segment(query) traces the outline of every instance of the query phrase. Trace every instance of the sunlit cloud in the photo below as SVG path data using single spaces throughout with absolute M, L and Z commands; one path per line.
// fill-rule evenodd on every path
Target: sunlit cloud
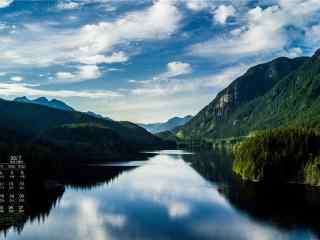
M 153 80 L 166 80 L 170 78 L 176 77 L 182 75 L 190 74 L 192 72 L 192 68 L 190 64 L 188 63 L 180 62 L 176 61 L 174 62 L 169 62 L 167 65 L 167 71 L 158 75 L 153 78 Z
M 77 239 L 88 239 L 103 240 L 107 240 L 111 239 L 111 235 L 105 225 L 109 225 L 113 227 L 122 227 L 126 224 L 126 220 L 125 216 L 117 214 L 107 213 L 101 213 L 99 210 L 99 202 L 93 198 L 88 197 L 86 198 L 80 198 L 78 204 L 79 209 L 77 218 L 76 219 L 78 228 L 77 235 L 78 235 Z
M 74 73 L 70 72 L 57 72 L 56 74 L 56 78 L 53 83 L 73 83 L 78 82 L 95 79 L 99 78 L 101 75 L 101 73 L 97 65 L 83 65 L 79 67 L 78 71 Z
M 133 95 L 156 96 L 166 96 L 175 94 L 180 93 L 187 93 L 200 91 L 203 89 L 213 88 L 217 91 L 225 87 L 232 81 L 244 73 L 250 66 L 255 64 L 253 62 L 251 65 L 241 64 L 224 69 L 214 74 L 209 75 L 195 78 L 191 77 L 184 81 L 174 78 L 170 80 L 169 76 L 177 76 L 186 74 L 191 72 L 191 67 L 188 63 L 183 67 L 178 67 L 165 73 L 156 76 L 151 80 L 143 81 L 139 81 L 131 80 L 130 82 L 139 86 L 135 88 L 133 87 L 130 91 Z M 168 81 L 154 81 L 157 80 L 163 80 L 165 79 Z
M 228 18 L 234 16 L 236 12 L 235 8 L 231 5 L 225 6 L 226 5 L 221 5 L 213 12 L 214 16 L 214 20 L 218 23 L 221 24 L 225 24 Z
M 120 52 L 114 52 L 109 56 L 101 55 L 97 55 L 85 57 L 79 59 L 80 62 L 86 64 L 96 64 L 107 63 L 105 64 L 114 63 L 119 63 L 128 61 L 129 57 L 127 54 L 122 51 L 118 51 Z
M 180 218 L 185 217 L 189 215 L 191 210 L 189 205 L 185 203 L 179 202 L 174 202 L 170 204 L 168 209 L 168 213 L 171 218 Z
M 23 78 L 22 76 L 14 76 L 10 78 L 11 81 L 20 82 L 24 79 Z
M 0 83 L 0 95 L 5 97 L 28 96 L 33 96 L 38 97 L 43 96 L 59 98 L 63 98 L 76 97 L 92 99 L 98 98 L 102 98 L 117 97 L 121 96 L 121 94 L 112 91 L 104 90 L 82 90 L 78 91 L 68 90 L 45 90 L 37 89 L 38 85 L 31 84 L 15 83 Z
M 0 62 L 10 65 L 35 65 L 46 66 L 54 64 L 60 64 L 76 62 L 89 64 L 123 62 L 129 59 L 128 55 L 122 51 L 113 51 L 116 46 L 129 43 L 132 41 L 138 41 L 159 40 L 169 38 L 178 28 L 182 16 L 172 1 L 157 1 L 151 6 L 143 10 L 130 12 L 113 21 L 101 21 L 95 24 L 87 24 L 79 28 L 63 29 L 52 28 L 51 26 L 45 23 L 33 23 L 25 24 L 25 28 L 15 35 L 15 37 L 0 37 L 0 49 L 2 53 L 0 57 Z
M 5 8 L 11 5 L 14 1 L 15 0 L 0 0 L 0 8 Z
M 320 6 L 319 2 L 311 0 L 305 1 L 283 1 L 279 0 L 278 5 L 275 4 L 264 9 L 258 6 L 247 11 L 245 21 L 241 27 L 234 29 L 229 33 L 215 37 L 207 41 L 193 45 L 190 49 L 193 55 L 209 57 L 224 57 L 223 60 L 227 62 L 228 58 L 235 60 L 246 57 L 257 56 L 260 54 L 264 54 L 270 58 L 273 54 L 285 54 L 288 47 L 294 39 L 292 36 L 295 36 L 289 27 L 294 27 L 298 32 L 304 31 L 313 20 L 313 16 L 320 10 Z M 235 14 L 231 7 L 227 12 L 225 7 L 220 11 L 216 10 L 215 19 L 219 22 L 223 23 L 227 16 Z M 312 45 L 312 39 L 305 38 L 305 45 Z
M 198 11 L 203 10 L 209 7 L 210 3 L 210 1 L 206 0 L 200 0 L 202 1 L 196 0 L 185 0 L 186 4 L 187 8 L 188 8 L 194 11 Z
M 70 10 L 77 9 L 81 7 L 81 4 L 78 2 L 68 1 L 68 2 L 61 0 L 60 1 L 57 5 L 57 9 L 60 10 Z

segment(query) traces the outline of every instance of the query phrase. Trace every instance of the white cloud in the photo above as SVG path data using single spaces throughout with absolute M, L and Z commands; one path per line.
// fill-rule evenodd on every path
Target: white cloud
M 117 9 L 117 7 L 113 5 L 109 4 L 106 4 L 102 7 L 106 10 L 104 11 L 111 12 L 118 10 Z
M 9 6 L 10 5 L 15 1 L 13 0 L 0 0 L 0 8 L 4 8 Z
M 96 64 L 107 63 L 105 64 L 114 63 L 119 63 L 128 61 L 129 58 L 127 54 L 122 51 L 118 52 L 115 52 L 110 55 L 111 56 L 98 55 L 90 56 L 82 58 L 80 58 L 80 62 L 86 64 Z
M 171 202 L 168 208 L 168 213 L 171 218 L 180 218 L 185 217 L 189 215 L 191 211 L 190 206 L 182 202 L 173 202 L 172 204 Z
M 198 11 L 203 10 L 209 7 L 209 2 L 206 0 L 187 0 L 186 3 L 187 8 L 188 8 L 194 11 Z
M 210 75 L 199 77 L 190 77 L 184 80 L 178 79 L 167 79 L 167 81 L 154 81 L 164 78 L 159 78 L 151 80 L 139 81 L 134 80 L 129 82 L 138 85 L 138 87 L 130 89 L 130 94 L 134 96 L 153 97 L 174 96 L 186 94 L 190 95 L 191 94 L 201 94 L 209 90 L 211 91 L 211 95 L 210 99 L 214 98 L 214 94 L 226 87 L 234 80 L 238 77 L 245 73 L 246 70 L 251 66 L 257 64 L 257 62 L 255 62 L 250 65 L 240 64 L 222 70 L 216 73 Z
M 85 65 L 80 67 L 79 76 L 80 79 L 95 79 L 100 77 L 101 75 L 101 73 L 99 69 L 96 65 Z
M 18 64 L 25 65 L 30 65 L 47 66 L 52 64 L 77 63 L 87 63 L 94 64 L 103 63 L 122 62 L 128 60 L 129 56 L 125 53 L 115 49 L 121 45 L 126 46 L 133 41 L 149 41 L 165 39 L 169 37 L 178 29 L 182 16 L 175 5 L 174 1 L 156 1 L 153 5 L 142 10 L 129 12 L 112 21 L 102 21 L 95 24 L 88 24 L 78 29 L 62 29 L 54 28 L 46 23 L 35 23 L 26 25 L 26 27 L 13 36 L 0 37 L 0 52 L 1 50 L 0 62 L 8 65 L 10 64 L 14 66 Z
M 57 9 L 60 10 L 68 10 L 77 9 L 81 7 L 81 4 L 77 2 L 67 1 L 69 2 L 64 1 L 60 1 L 57 5 Z
M 214 12 L 214 20 L 220 24 L 225 24 L 228 18 L 235 15 L 236 11 L 234 7 L 231 5 L 227 6 L 223 5 L 220 5 Z
M 316 49 L 319 48 L 320 44 L 320 25 L 315 25 L 313 26 L 307 30 L 305 40 L 308 44 L 311 49 L 311 53 L 312 52 Z
M 71 80 L 75 78 L 75 74 L 68 72 L 60 72 L 56 73 L 56 76 L 58 80 L 68 80 L 72 79 Z
M 8 24 L 4 22 L 0 22 L 0 29 L 1 31 L 5 30 L 9 28 Z
M 303 31 L 308 31 L 309 25 L 313 22 L 315 14 L 319 14 L 320 6 L 320 1 L 312 0 L 302 1 L 304 0 L 279 0 L 278 4 L 264 8 L 258 6 L 242 14 L 241 22 L 241 26 L 236 29 L 232 29 L 229 33 L 217 36 L 207 41 L 193 45 L 190 49 L 193 55 L 208 57 L 225 57 L 223 61 L 231 60 L 236 61 L 243 57 L 258 57 L 262 58 L 266 56 L 273 57 L 277 55 L 283 55 L 287 54 L 287 48 L 294 48 L 292 44 L 295 40 L 299 41 L 303 37 L 304 46 L 309 47 L 313 43 L 303 36 Z M 219 22 L 224 23 L 225 18 L 221 17 Z
M 73 15 L 69 15 L 71 16 L 69 16 L 65 18 L 71 21 L 74 21 L 79 20 L 79 16 Z
M 295 19 L 290 19 L 290 21 L 298 22 L 302 23 L 302 21 L 301 17 L 304 18 L 308 18 L 312 16 L 312 14 L 318 11 L 320 7 L 320 2 L 317 0 L 278 0 L 278 3 L 281 8 L 282 9 L 289 14 L 288 19 L 292 16 L 295 16 L 299 18 Z
M 251 66 L 257 64 L 257 62 L 253 62 L 249 65 L 241 64 L 224 69 L 217 73 L 205 76 L 199 77 L 190 77 L 186 80 L 170 79 L 167 78 L 167 81 L 154 81 L 164 79 L 159 77 L 155 79 L 151 80 L 141 81 L 129 81 L 139 86 L 130 90 L 130 93 L 137 96 L 172 96 L 176 94 L 191 93 L 201 93 L 201 91 L 211 89 L 215 90 L 215 92 L 220 91 L 238 77 L 245 73 L 246 70 Z
M 60 98 L 76 97 L 96 99 L 102 98 L 117 97 L 121 96 L 121 94 L 112 91 L 104 90 L 95 91 L 83 90 L 74 91 L 72 90 L 49 90 L 37 89 L 38 85 L 27 84 L 19 83 L 0 83 L 0 96 L 13 97 L 20 96 L 22 95 L 38 97 L 42 96 Z
M 0 77 L 3 76 L 7 75 L 7 73 L 5 72 L 0 72 Z
M 109 232 L 105 224 L 109 224 L 115 227 L 122 227 L 126 222 L 126 217 L 123 215 L 104 213 L 103 211 L 101 214 L 99 203 L 95 198 L 86 197 L 82 198 L 78 204 L 78 209 L 77 213 L 78 215 L 76 218 L 78 228 L 76 239 L 88 239 L 105 240 L 112 239 L 112 235 Z
M 189 63 L 177 62 L 169 62 L 167 66 L 168 70 L 168 74 L 170 77 L 174 77 L 180 75 L 191 73 L 192 69 L 190 64 Z
M 212 75 L 201 78 L 198 81 L 200 86 L 203 87 L 213 87 L 219 90 L 221 90 L 226 87 L 233 81 L 238 77 L 245 73 L 245 72 L 251 65 L 255 65 L 257 63 L 252 63 L 249 67 L 249 65 L 242 64 L 228 68 L 225 69 Z
M 16 82 L 19 82 L 23 80 L 23 77 L 21 76 L 14 76 L 9 79 Z
M 266 52 L 277 51 L 285 46 L 287 42 L 286 34 L 285 36 L 282 31 L 283 23 L 280 18 L 276 13 L 278 12 L 278 7 L 271 7 L 263 11 L 260 7 L 250 10 L 248 13 L 249 22 L 247 26 L 237 30 L 238 32 L 233 31 L 230 35 L 220 36 L 206 42 L 192 46 L 192 52 L 197 55 L 204 56 L 215 56 L 219 55 L 226 56 L 246 56 L 255 55 L 262 52 Z
M 167 71 L 161 74 L 157 75 L 152 79 L 155 80 L 167 80 L 170 78 L 176 77 L 181 75 L 185 75 L 190 73 L 192 72 L 192 68 L 190 64 L 182 62 L 175 61 L 173 62 L 169 62 L 167 65 Z
M 122 71 L 124 70 L 120 68 L 116 68 L 112 67 L 114 68 L 109 68 L 104 71 L 107 72 L 117 72 Z
M 163 39 L 166 38 L 176 31 L 181 16 L 177 8 L 173 5 L 173 1 L 157 1 L 150 7 L 143 11 L 132 12 L 114 22 L 101 22 L 97 24 L 87 25 L 81 29 L 80 37 L 86 44 L 80 49 L 83 51 L 93 51 L 93 52 L 106 50 L 110 49 L 113 45 L 122 41 L 139 40 Z
M 127 223 L 127 220 L 125 216 L 120 214 L 116 214 L 108 213 L 103 215 L 103 219 L 105 224 L 108 224 L 114 227 L 120 228 L 124 227 Z
M 287 56 L 290 58 L 293 58 L 301 56 L 303 53 L 302 49 L 300 48 L 295 47 L 297 48 L 292 48 L 288 50 Z
M 56 73 L 56 77 L 57 83 L 71 83 L 78 82 L 95 79 L 99 78 L 101 75 L 101 73 L 97 65 L 83 65 L 79 67 L 78 72 L 74 73 L 68 72 L 58 72 Z

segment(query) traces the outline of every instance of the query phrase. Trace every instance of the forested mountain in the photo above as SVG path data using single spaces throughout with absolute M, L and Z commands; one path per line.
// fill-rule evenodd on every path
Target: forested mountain
M 176 136 L 181 139 L 192 139 L 196 138 L 205 139 L 212 139 L 248 135 L 251 131 L 270 128 L 293 126 L 320 126 L 320 51 L 317 51 L 312 58 L 302 57 L 291 59 L 282 57 L 269 62 L 252 67 L 246 73 L 235 80 L 226 88 L 216 95 L 214 100 L 197 114 L 189 123 L 179 128 L 175 129 Z
M 74 152 L 92 154 L 99 152 L 102 153 L 131 153 L 154 148 L 161 148 L 164 143 L 161 139 L 153 135 L 144 129 L 132 123 L 126 122 L 117 122 L 90 116 L 86 114 L 74 111 L 65 111 L 34 104 L 11 101 L 0 100 L 0 129 L 2 133 L 0 139 L 0 143 L 41 144 L 51 144 L 69 150 L 73 147 Z
M 107 120 L 113 121 L 111 118 L 100 115 L 102 114 L 97 114 L 97 113 L 90 111 L 86 111 L 88 112 L 83 112 L 86 114 L 93 117 Z
M 171 118 L 165 122 L 161 123 L 140 124 L 137 124 L 152 133 L 157 133 L 166 131 L 170 131 L 177 127 L 184 125 L 192 119 L 192 115 L 188 115 L 184 117 L 175 117 Z
M 70 111 L 74 111 L 74 109 L 62 101 L 55 99 L 49 100 L 45 97 L 40 97 L 33 100 L 30 99 L 24 96 L 25 97 L 18 97 L 14 99 L 14 101 L 24 103 L 29 103 L 41 105 L 45 106 L 62 110 Z
M 23 103 L 28 103 L 40 105 L 56 109 L 68 111 L 76 111 L 76 110 L 64 102 L 60 100 L 55 99 L 49 100 L 45 97 L 40 97 L 33 100 L 30 99 L 25 96 L 21 97 L 18 97 L 13 100 L 13 101 Z M 91 111 L 86 111 L 88 112 L 83 112 L 83 113 L 96 118 L 99 118 L 107 120 L 112 120 L 111 118 L 105 117 L 101 115 Z
M 319 167 L 320 159 L 320 135 L 319 130 L 315 129 L 297 128 L 280 128 L 278 129 L 271 129 L 257 132 L 234 147 L 234 153 L 235 159 L 233 163 L 233 170 L 244 179 L 248 179 L 252 181 L 263 181 L 277 184 L 291 182 L 320 186 L 320 171 Z

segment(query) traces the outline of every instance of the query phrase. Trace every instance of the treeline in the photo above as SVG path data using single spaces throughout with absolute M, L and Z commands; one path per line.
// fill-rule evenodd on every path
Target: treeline
M 36 141 L 39 142 L 39 141 L 52 144 L 64 148 L 65 152 L 78 162 L 93 160 L 96 158 L 108 159 L 109 158 L 115 158 L 120 155 L 132 154 L 138 151 L 134 148 L 134 144 L 130 144 L 126 142 L 114 131 L 106 126 L 90 123 L 84 123 L 80 124 L 68 124 L 49 129 L 41 134 Z
M 12 143 L 0 142 L 0 163 L 5 163 L 9 162 L 10 156 L 20 156 L 25 163 L 27 168 L 27 174 L 28 180 L 35 179 L 44 179 L 57 174 L 62 169 L 65 164 L 65 161 L 68 157 L 68 155 L 64 149 L 60 147 L 53 145 L 42 143 L 32 144 L 34 143 Z
M 277 182 L 275 183 L 288 182 L 296 182 L 316 185 L 320 185 L 320 132 L 318 129 L 296 128 L 287 128 L 285 129 L 273 129 L 257 132 L 253 134 L 248 138 L 234 147 L 235 160 L 233 166 L 233 171 L 240 175 L 242 178 L 254 181 Z

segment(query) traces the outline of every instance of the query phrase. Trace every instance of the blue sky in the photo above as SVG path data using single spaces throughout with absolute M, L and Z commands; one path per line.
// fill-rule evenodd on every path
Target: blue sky
M 91 110 L 117 120 L 128 120 L 138 122 L 149 122 L 162 121 L 174 116 L 195 114 L 211 101 L 218 92 L 243 73 L 251 66 L 282 56 L 294 57 L 312 54 L 320 45 L 320 0 L 236 0 L 232 1 L 208 0 L 162 0 L 156 1 L 140 0 L 78 0 L 49 0 L 0 0 L 0 98 L 11 99 L 18 96 L 58 98 L 66 102 L 78 110 L 85 111 Z

